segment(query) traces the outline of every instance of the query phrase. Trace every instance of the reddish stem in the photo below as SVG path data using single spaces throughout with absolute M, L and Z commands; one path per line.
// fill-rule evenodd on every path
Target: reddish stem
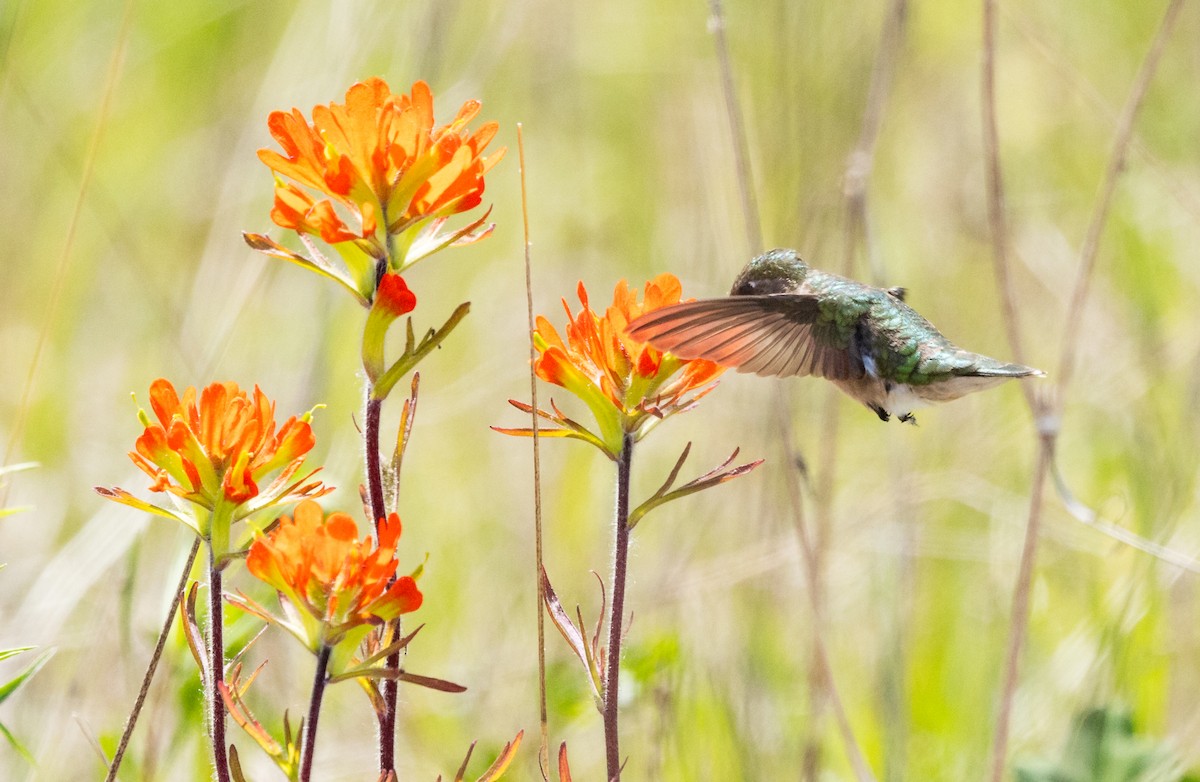
M 225 706 L 218 687 L 224 680 L 223 619 L 222 574 L 217 565 L 214 551 L 209 545 L 210 599 L 208 618 L 210 651 L 208 685 L 210 732 L 213 748 L 215 773 L 218 782 L 230 782 L 227 753 L 225 726 Z
M 309 712 L 304 730 L 304 738 L 300 774 L 299 778 L 300 782 L 309 782 L 315 748 L 318 723 L 321 704 L 326 683 L 326 675 L 332 647 L 324 643 L 318 653 L 316 669 L 314 676 Z
M 364 433 L 364 442 L 367 486 L 370 508 L 376 528 L 381 519 L 386 518 L 387 513 L 385 505 L 379 444 L 382 401 L 373 396 L 372 387 L 368 381 Z M 382 775 L 394 771 L 396 715 L 398 699 L 398 683 L 394 680 L 384 680 L 382 687 L 384 711 L 378 715 L 379 729 L 379 768 Z M 399 670 L 399 652 L 387 657 L 386 668 L 393 670 Z
M 630 533 L 629 519 L 629 497 L 633 436 L 626 432 L 617 462 L 617 493 L 614 524 L 615 528 L 615 546 L 609 631 L 604 692 L 604 710 L 603 717 L 606 747 L 607 779 L 611 781 L 619 779 L 621 766 L 618 723 L 619 709 L 619 673 L 622 639 L 623 613 Z

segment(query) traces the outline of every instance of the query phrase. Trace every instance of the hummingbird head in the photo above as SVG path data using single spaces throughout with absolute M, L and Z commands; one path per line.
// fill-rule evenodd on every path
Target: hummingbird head
M 801 259 L 795 250 L 787 249 L 774 249 L 752 259 L 742 271 L 736 280 L 731 290 L 731 295 L 762 295 L 794 292 L 804 282 L 810 267 Z

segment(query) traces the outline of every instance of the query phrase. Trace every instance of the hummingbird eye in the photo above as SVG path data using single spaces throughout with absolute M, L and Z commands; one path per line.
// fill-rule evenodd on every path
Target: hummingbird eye
M 786 279 L 749 279 L 741 282 L 732 290 L 732 295 L 764 295 L 787 292 L 792 287 Z

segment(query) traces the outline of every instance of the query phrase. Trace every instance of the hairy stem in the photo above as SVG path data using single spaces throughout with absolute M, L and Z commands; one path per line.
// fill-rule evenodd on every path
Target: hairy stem
M 617 462 L 617 492 L 614 525 L 615 542 L 612 581 L 612 599 L 610 611 L 608 644 L 604 690 L 604 727 L 606 747 L 607 773 L 606 780 L 618 780 L 621 768 L 618 723 L 619 693 L 619 673 L 621 650 L 625 590 L 630 534 L 629 519 L 629 497 L 633 435 L 626 432 Z
M 324 643 L 318 653 L 307 720 L 305 725 L 300 774 L 300 782 L 310 782 L 311 772 L 320 710 L 326 683 L 327 669 L 332 647 Z
M 377 527 L 380 519 L 386 518 L 387 513 L 385 503 L 380 452 L 379 448 L 382 400 L 372 397 L 372 388 L 368 380 L 364 433 L 365 466 L 368 496 L 373 525 Z
M 127 719 L 117 748 L 109 767 L 105 782 L 113 782 L 116 778 L 133 732 L 146 699 L 164 649 L 172 625 L 198 552 L 201 540 L 197 535 L 183 568 L 169 609 L 166 616 L 133 707 Z
M 366 390 L 366 410 L 363 429 L 368 499 L 375 526 L 387 516 L 384 497 L 382 469 L 379 449 L 382 400 L 374 397 L 372 386 L 368 380 Z M 395 747 L 396 715 L 398 699 L 398 682 L 389 678 L 381 684 L 385 711 L 378 715 L 379 731 L 379 767 L 381 774 L 394 773 L 395 761 Z M 390 670 L 399 670 L 399 652 L 388 656 L 386 666 Z
M 209 707 L 210 732 L 213 748 L 215 777 L 220 782 L 230 782 L 225 729 L 226 718 L 225 705 L 217 684 L 224 682 L 223 607 L 222 574 L 218 566 L 214 549 L 209 545 L 209 587 L 210 601 L 208 614 L 209 634 L 209 674 L 207 678 Z

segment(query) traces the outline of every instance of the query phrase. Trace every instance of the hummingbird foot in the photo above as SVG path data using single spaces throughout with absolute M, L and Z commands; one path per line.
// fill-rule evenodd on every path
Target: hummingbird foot
M 915 416 L 910 412 L 899 416 L 898 420 L 903 423 L 907 423 L 916 426 L 918 425 Z
M 891 419 L 890 413 L 881 406 L 870 406 L 882 422 L 887 422 Z

